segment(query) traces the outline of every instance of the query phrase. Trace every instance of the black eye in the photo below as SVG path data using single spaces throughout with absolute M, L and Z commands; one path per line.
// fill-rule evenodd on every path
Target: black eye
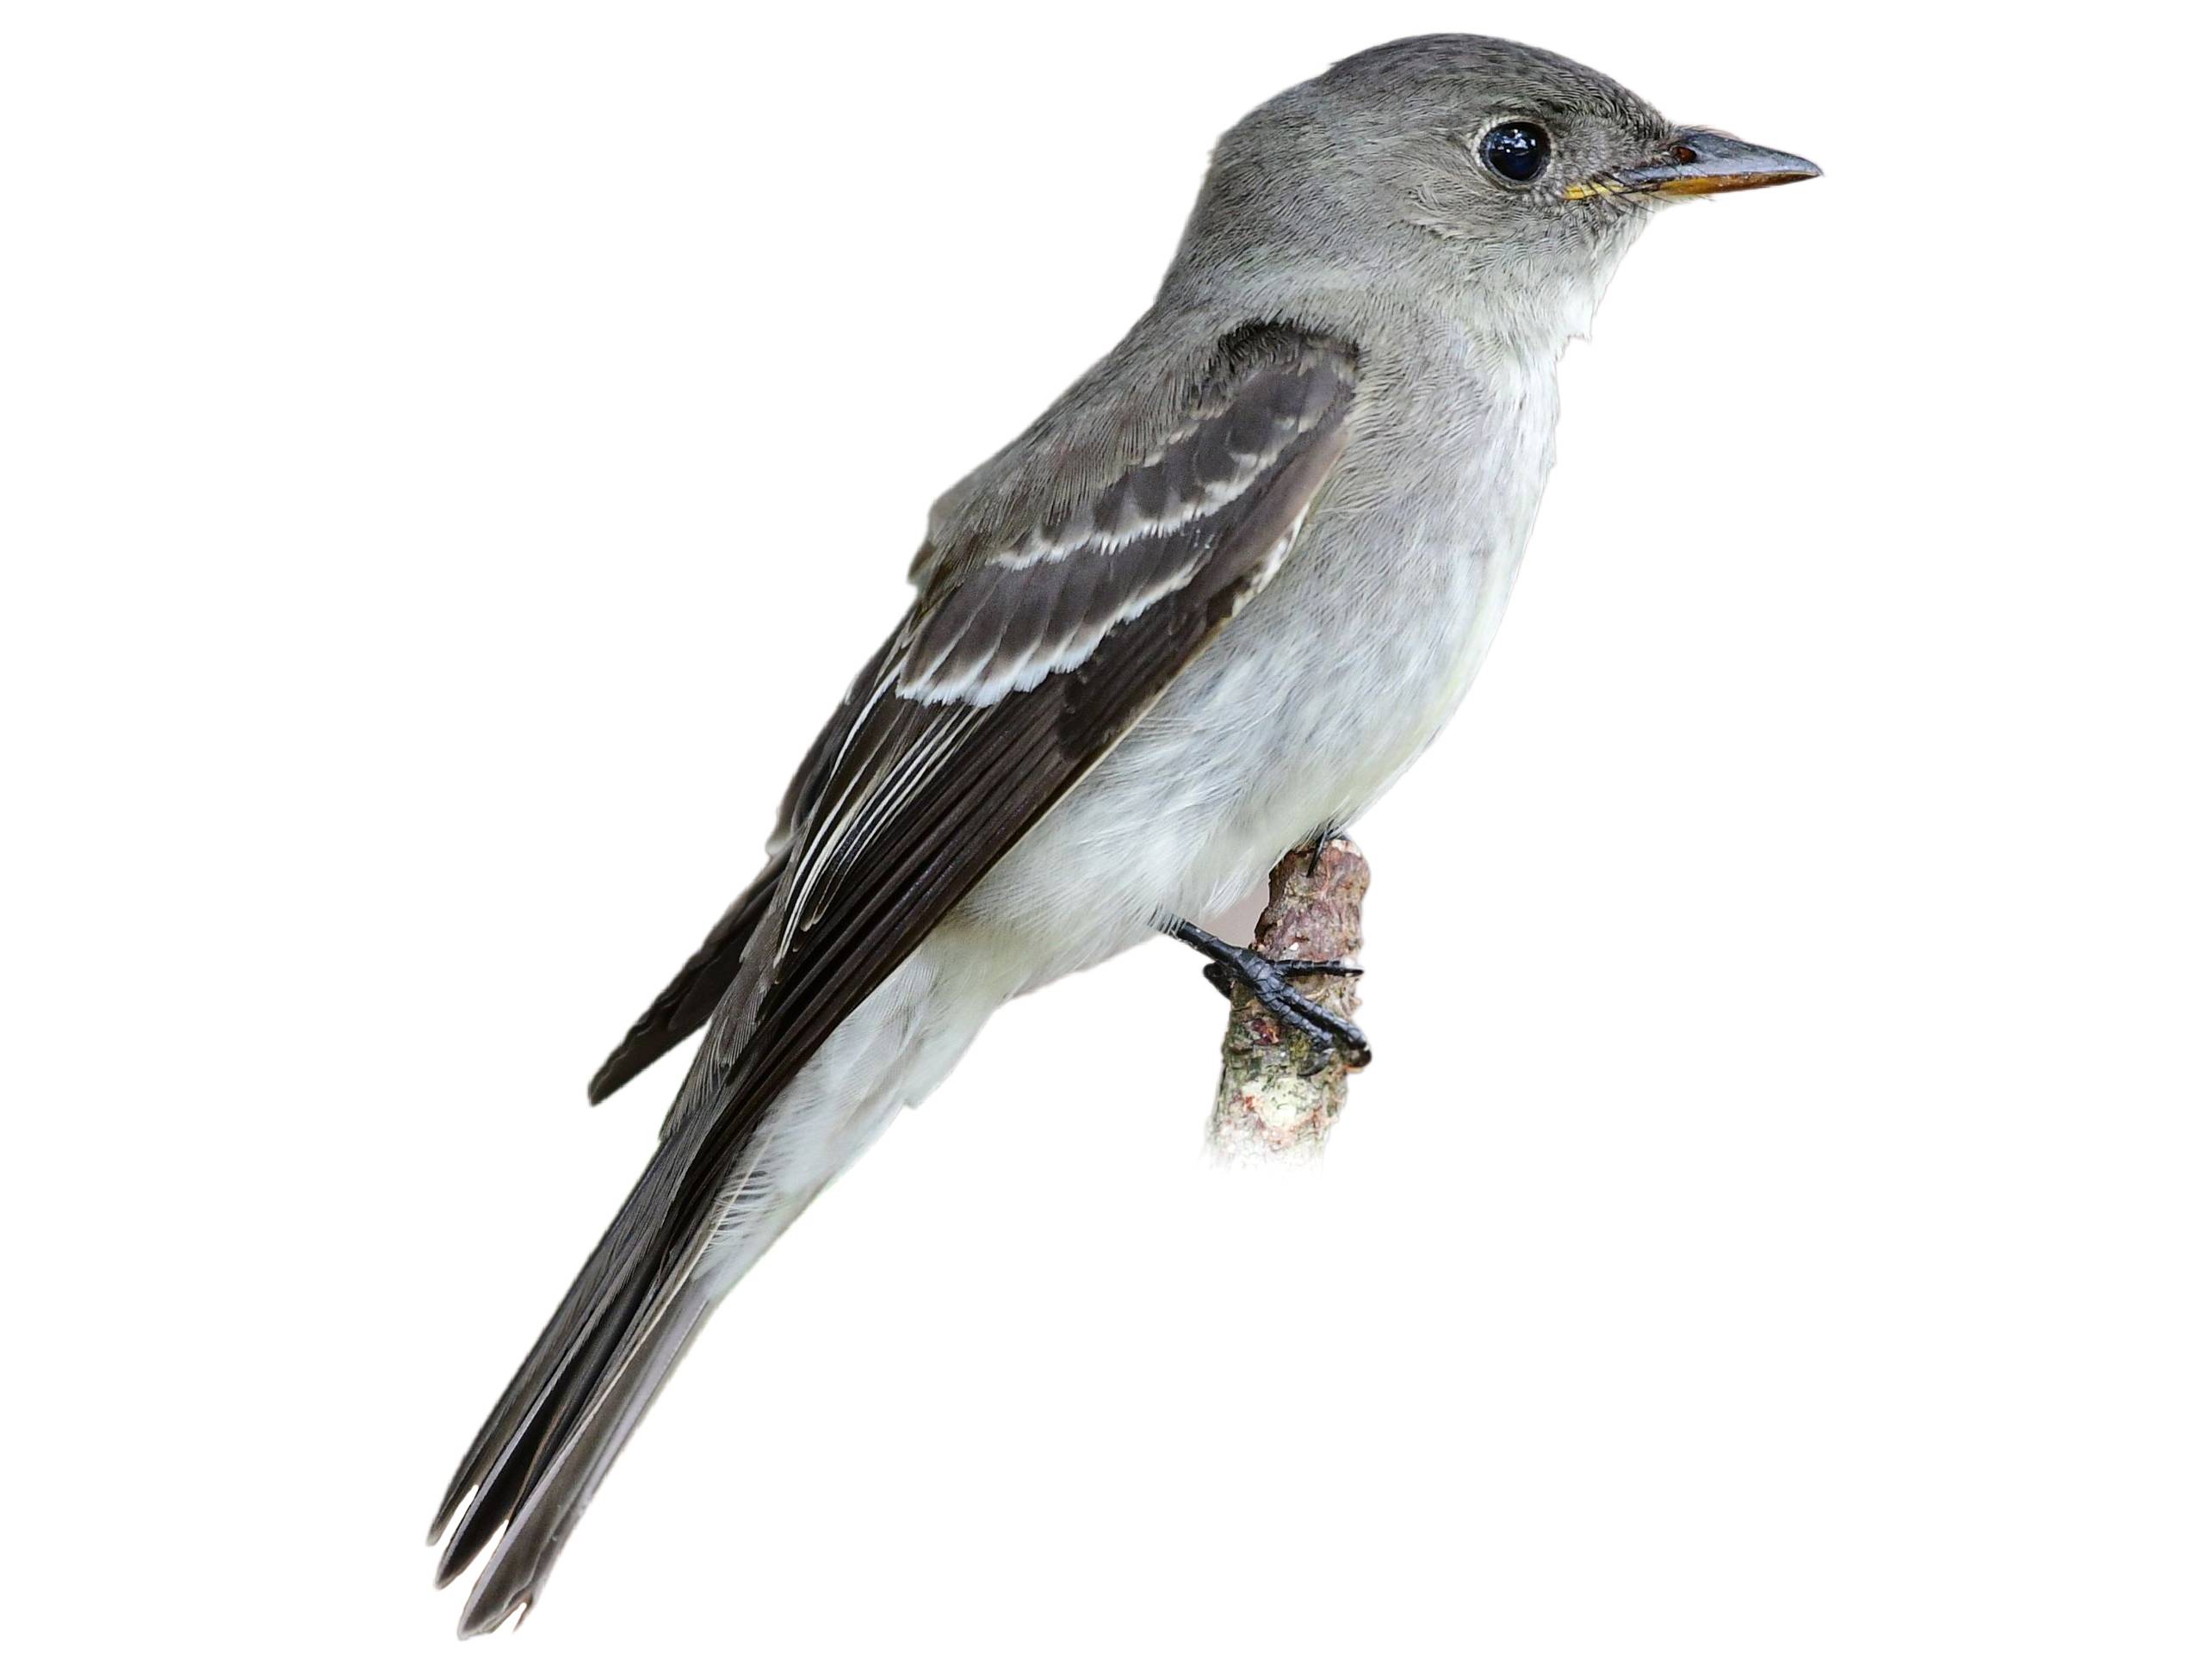
M 1544 128 L 1532 122 L 1511 121 L 1490 130 L 1480 141 L 1479 153 L 1484 163 L 1500 177 L 1514 183 L 1526 184 L 1538 176 L 1550 162 L 1551 141 Z

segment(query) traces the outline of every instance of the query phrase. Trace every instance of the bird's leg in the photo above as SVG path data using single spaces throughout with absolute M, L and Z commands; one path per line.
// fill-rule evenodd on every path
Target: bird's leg
M 1186 920 L 1175 918 L 1162 931 L 1211 959 L 1205 977 L 1226 996 L 1241 983 L 1271 1015 L 1307 1037 L 1316 1053 L 1316 1069 L 1340 1049 L 1349 1067 L 1363 1068 L 1372 1061 L 1372 1049 L 1360 1026 L 1295 991 L 1289 981 L 1295 977 L 1325 975 L 1358 976 L 1363 969 L 1341 962 L 1275 961 L 1250 948 L 1234 946 Z

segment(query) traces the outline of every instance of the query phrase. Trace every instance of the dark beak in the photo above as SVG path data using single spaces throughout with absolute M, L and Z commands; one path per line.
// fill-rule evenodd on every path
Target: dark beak
M 1680 131 L 1659 159 L 1569 188 L 1569 198 L 1626 193 L 1686 196 L 1763 188 L 1821 176 L 1821 170 L 1812 162 L 1794 155 L 1751 145 L 1727 134 L 1707 129 L 1686 128 Z

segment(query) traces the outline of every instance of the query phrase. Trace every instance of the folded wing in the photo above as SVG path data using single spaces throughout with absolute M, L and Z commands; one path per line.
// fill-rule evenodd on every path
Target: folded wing
M 456 1575 L 498 1535 L 499 1541 L 464 1613 L 465 1630 L 490 1629 L 535 1595 L 577 1515 L 709 1304 L 691 1275 L 725 1210 L 733 1175 L 777 1096 L 827 1037 L 1147 710 L 1182 667 L 1278 570 L 1347 441 L 1357 369 L 1349 348 L 1288 328 L 1266 325 L 1229 336 L 1169 397 L 1157 440 L 1088 480 L 1052 471 L 1025 519 L 924 548 L 917 604 L 855 685 L 795 781 L 768 868 L 601 1072 L 602 1093 L 715 1013 L 653 1161 L 477 1437 L 449 1488 L 433 1535 L 461 1513 L 441 1560 L 442 1579 Z M 1049 416 L 1026 452 L 1057 464 Z

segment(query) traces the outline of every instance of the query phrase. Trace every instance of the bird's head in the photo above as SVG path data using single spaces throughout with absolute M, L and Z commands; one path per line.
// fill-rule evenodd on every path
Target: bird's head
M 1261 106 L 1224 137 L 1193 222 L 1186 251 L 1255 271 L 1279 264 L 1286 252 L 1351 271 L 1414 272 L 1479 287 L 1488 305 L 1540 312 L 1577 332 L 1621 253 L 1656 207 L 1691 196 L 1748 189 L 1819 176 L 1812 162 L 1707 129 L 1677 126 L 1619 83 L 1557 54 L 1503 40 L 1462 34 L 1403 40 L 1361 53 Z

